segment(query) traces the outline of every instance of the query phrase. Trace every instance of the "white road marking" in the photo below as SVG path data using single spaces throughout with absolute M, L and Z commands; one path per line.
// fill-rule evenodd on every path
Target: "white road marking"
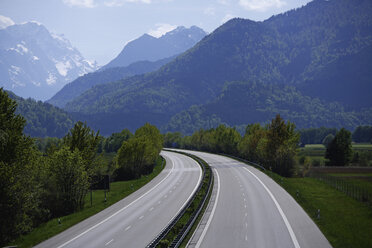
M 249 240 L 248 239 L 246 234 L 245 237 L 245 241 Z
M 184 208 L 184 207 L 188 202 L 196 191 L 198 187 L 201 182 L 202 176 L 202 170 L 200 165 L 194 160 L 193 161 L 196 165 L 197 163 L 197 165 L 199 169 L 199 175 L 198 182 L 193 190 L 191 194 L 181 207 L 180 210 Z M 172 221 L 178 214 L 178 211 L 173 217 L 167 224 L 166 226 L 168 226 Z
M 144 215 L 143 215 L 139 217 L 139 221 L 140 220 L 144 218 Z
M 172 168 L 164 179 L 163 179 L 157 184 L 148 191 L 138 198 L 126 206 L 122 208 L 116 212 L 100 222 L 78 235 L 68 241 L 57 247 L 57 248 L 61 248 L 65 246 L 70 243 L 79 238 L 90 231 L 94 229 L 100 225 L 106 222 L 110 219 L 114 217 L 120 213 L 133 204 L 141 199 L 152 191 L 159 185 L 165 181 L 170 175 L 173 171 L 174 167 L 174 165 L 172 162 Z
M 164 198 L 167 198 L 167 195 L 165 195 Z
M 293 243 L 295 247 L 296 248 L 300 248 L 300 246 L 298 242 L 295 234 L 286 216 L 280 206 L 276 199 L 272 193 L 262 181 L 253 173 L 248 169 L 247 168 L 243 168 L 245 169 L 252 175 L 256 178 L 268 193 L 271 198 L 276 206 L 286 226 L 288 230 Z
M 109 245 L 113 240 L 112 238 L 110 241 L 105 244 L 105 246 Z
M 153 207 L 152 207 L 148 210 L 151 211 L 155 208 Z
M 215 201 L 214 205 L 208 220 L 206 225 L 195 247 L 198 248 L 200 247 L 201 243 L 203 240 L 209 227 L 212 220 L 214 216 L 216 208 L 217 205 L 220 192 L 220 178 L 217 170 L 213 170 L 216 172 L 217 178 L 217 187 L 218 187 Z
M 125 227 L 125 231 L 128 231 L 131 227 L 131 225 L 126 228 Z

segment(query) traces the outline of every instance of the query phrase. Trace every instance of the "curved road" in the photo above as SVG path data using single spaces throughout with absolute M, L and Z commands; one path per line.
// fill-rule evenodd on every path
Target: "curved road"
M 204 228 L 199 229 L 199 236 L 194 243 L 190 242 L 188 247 L 207 247 L 220 248 L 233 247 L 252 247 L 263 248 L 267 247 L 284 248 L 327 248 L 331 246 L 317 226 L 289 194 L 270 178 L 258 170 L 241 162 L 222 156 L 199 152 L 185 151 L 194 154 L 203 159 L 212 167 L 215 174 L 215 198 L 208 208 L 209 213 L 204 221 Z
M 159 175 L 146 185 L 139 190 L 122 200 L 101 212 L 74 226 L 54 237 L 39 244 L 35 247 L 56 247 L 60 248 L 65 247 L 106 247 L 110 248 L 115 247 L 144 247 L 155 238 L 179 211 L 196 189 L 201 179 L 202 173 L 200 166 L 193 160 L 186 156 L 170 152 L 163 151 L 161 154 L 166 160 L 166 167 Z

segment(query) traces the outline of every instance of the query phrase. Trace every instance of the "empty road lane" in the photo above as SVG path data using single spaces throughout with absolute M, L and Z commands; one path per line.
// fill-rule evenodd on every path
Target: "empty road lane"
M 166 160 L 166 166 L 160 175 L 139 190 L 117 203 L 92 217 L 70 228 L 64 232 L 50 239 L 39 244 L 35 247 L 56 247 L 60 248 L 65 247 L 88 247 L 92 248 L 97 247 L 145 247 L 171 220 L 179 211 L 196 189 L 201 179 L 202 173 L 200 166 L 193 160 L 185 155 L 164 151 L 161 153 Z
M 211 214 L 205 227 L 198 241 L 189 247 L 206 247 L 223 248 L 227 247 L 288 248 L 327 248 L 331 246 L 327 240 L 312 220 L 288 193 L 270 178 L 258 170 L 241 162 L 222 156 L 199 152 L 187 151 L 205 160 L 213 168 L 215 175 L 215 180 L 218 180 L 216 191 L 217 191 L 215 205 L 209 206 Z

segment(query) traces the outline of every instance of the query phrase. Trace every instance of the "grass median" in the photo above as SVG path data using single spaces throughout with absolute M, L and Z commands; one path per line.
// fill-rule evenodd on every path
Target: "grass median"
M 85 199 L 85 206 L 83 210 L 63 217 L 52 219 L 36 228 L 26 235 L 22 236 L 12 243 L 13 244 L 19 247 L 31 247 L 49 238 L 54 236 L 89 217 L 101 211 L 124 198 L 145 185 L 160 173 L 164 167 L 165 163 L 164 158 L 159 157 L 152 173 L 135 180 L 114 182 L 110 185 L 110 191 L 106 193 L 106 203 L 105 200 L 105 194 L 104 190 L 96 190 L 92 192 L 92 206 L 90 199 L 90 193 L 88 193 Z

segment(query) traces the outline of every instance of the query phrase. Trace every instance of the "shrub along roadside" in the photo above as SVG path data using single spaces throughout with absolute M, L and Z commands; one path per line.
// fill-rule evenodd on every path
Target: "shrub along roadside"
M 124 198 L 140 188 L 149 182 L 161 172 L 165 164 L 165 160 L 161 157 L 159 157 L 152 173 L 134 180 L 111 183 L 110 192 L 107 192 L 107 202 L 104 201 L 104 190 L 97 190 L 93 192 L 93 205 L 90 207 L 90 194 L 86 196 L 84 209 L 80 211 L 60 218 L 61 224 L 58 223 L 58 218 L 53 219 L 41 225 L 28 234 L 19 238 L 15 241 L 11 243 L 20 247 L 31 247 L 61 232 L 106 208 Z

